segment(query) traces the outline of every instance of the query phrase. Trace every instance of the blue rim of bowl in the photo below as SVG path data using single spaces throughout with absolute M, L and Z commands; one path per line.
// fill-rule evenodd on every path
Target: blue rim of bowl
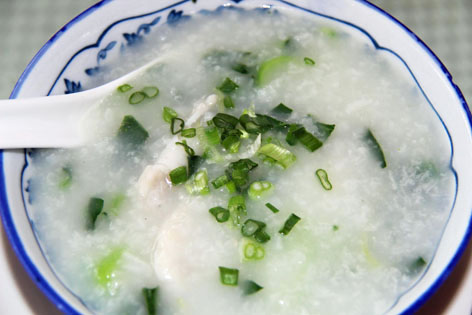
M 3 150 L 0 150 L 0 215 L 2 219 L 6 233 L 15 252 L 28 273 L 33 280 L 43 292 L 56 306 L 60 310 L 69 314 L 80 314 L 72 306 L 59 295 L 55 291 L 38 270 L 30 259 L 24 248 L 14 224 L 11 216 L 6 193 L 5 177 L 3 159 Z M 442 62 L 424 42 L 402 23 L 380 8 L 365 0 L 355 0 L 383 15 L 398 25 L 422 47 L 439 67 L 448 80 L 456 95 L 461 103 L 469 122 L 469 125 L 472 129 L 472 116 L 465 99 L 458 86 L 454 83 L 451 75 Z M 402 313 L 409 314 L 415 311 L 429 299 L 438 289 L 455 267 L 466 248 L 472 232 L 472 217 L 471 215 L 466 232 L 459 246 L 450 262 L 431 286 Z M 15 98 L 20 90 L 24 82 L 36 64 L 55 41 L 72 26 L 99 8 L 114 0 L 102 0 L 80 14 L 69 22 L 47 41 L 45 45 L 41 48 L 28 65 L 16 84 L 9 98 Z M 277 0 L 283 3 L 306 11 L 313 12 L 283 0 Z M 190 1 L 190 0 L 178 2 L 179 4 Z M 375 40 L 367 34 L 373 41 L 376 44 Z M 231 0 L 237 3 L 241 1 Z

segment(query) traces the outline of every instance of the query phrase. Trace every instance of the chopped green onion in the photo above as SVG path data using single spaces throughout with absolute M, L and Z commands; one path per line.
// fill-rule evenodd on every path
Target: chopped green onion
M 272 143 L 268 143 L 259 148 L 258 152 L 275 160 L 285 169 L 287 168 L 295 162 L 296 158 L 297 157 L 288 150 L 282 147 L 276 145 Z
M 227 130 L 231 130 L 236 128 L 236 126 L 239 122 L 238 118 L 235 117 L 227 114 L 221 113 L 219 113 L 215 115 L 215 116 L 212 120 L 216 127 L 218 127 Z
M 118 264 L 123 253 L 123 248 L 116 248 L 98 262 L 95 267 L 95 277 L 97 281 L 101 286 L 106 288 L 110 282 L 114 277 Z
M 240 136 L 232 135 L 231 135 L 227 137 L 222 141 L 222 145 L 225 149 L 227 151 L 230 153 L 236 153 L 239 151 L 240 143 L 241 145 Z M 239 131 L 240 130 L 234 129 L 235 130 Z
M 309 151 L 313 152 L 319 148 L 324 144 L 312 134 L 307 131 L 304 127 L 300 128 L 297 128 L 297 129 L 293 131 L 293 135 L 296 137 L 298 141 L 302 143 Z
M 224 208 L 217 206 L 219 207 L 214 207 L 208 210 L 214 216 L 217 221 L 217 222 L 222 223 L 228 221 L 228 220 L 230 216 L 230 211 Z
M 142 89 L 142 93 L 144 93 L 147 98 L 153 98 L 159 95 L 159 89 L 157 87 L 151 86 L 147 86 L 149 87 L 145 87 Z
M 207 146 L 203 154 L 203 158 L 209 162 L 210 163 L 221 163 L 225 161 L 223 156 L 220 153 L 216 147 L 212 146 Z
M 174 144 L 179 145 L 180 145 L 184 147 L 184 149 L 188 156 L 193 156 L 195 155 L 195 151 L 189 146 L 188 146 L 186 141 L 184 140 L 181 142 L 177 142 Z
M 254 235 L 258 230 L 263 229 L 266 227 L 266 224 L 263 222 L 251 219 L 247 219 L 243 224 L 241 228 L 241 232 L 243 236 L 249 237 Z
M 229 178 L 225 175 L 221 175 L 211 182 L 214 188 L 217 189 L 223 186 L 229 182 Z
M 416 274 L 420 272 L 427 264 L 423 257 L 419 257 L 409 265 L 408 270 L 409 274 Z
M 149 136 L 148 132 L 144 128 L 134 117 L 130 115 L 126 115 L 123 119 L 118 131 L 117 136 L 120 141 L 124 144 L 134 146 L 142 145 Z
M 202 163 L 204 159 L 203 157 L 196 155 L 189 155 L 187 156 L 188 166 L 188 175 L 189 177 L 193 175 L 195 173 Z
M 368 129 L 366 133 L 364 138 L 372 152 L 375 158 L 379 161 L 381 169 L 382 168 L 386 168 L 387 166 L 385 156 L 382 149 L 380 145 L 374 136 L 370 129 Z
M 187 128 L 189 129 L 185 129 L 181 131 L 181 136 L 184 137 L 188 138 L 192 138 L 196 136 L 196 129 L 194 128 Z
M 309 66 L 315 65 L 315 61 L 312 59 L 308 57 L 306 57 L 305 56 L 304 61 L 306 65 L 311 65 Z
M 109 208 L 108 212 L 110 212 L 115 215 L 117 215 L 119 210 L 126 198 L 125 194 L 119 193 L 113 197 L 111 201 L 111 205 Z
M 235 162 L 230 163 L 230 164 L 226 171 L 226 175 L 233 181 L 238 191 L 242 191 L 247 185 L 249 181 L 249 172 L 253 169 L 259 165 L 249 159 L 242 159 Z
M 208 177 L 207 172 L 204 168 L 203 170 L 199 171 L 192 176 L 189 181 L 187 181 L 185 186 L 188 192 L 193 195 L 205 195 L 209 193 L 210 191 L 208 183 Z
M 267 232 L 263 229 L 261 229 L 257 231 L 253 236 L 256 241 L 260 243 L 265 243 L 269 241 L 271 239 Z
M 164 107 L 163 109 L 163 113 L 162 115 L 165 122 L 170 123 L 171 123 L 173 118 L 177 118 L 178 116 L 177 112 L 171 108 L 169 107 Z
M 220 278 L 221 283 L 225 285 L 236 286 L 238 285 L 238 281 L 239 271 L 238 269 L 227 268 L 225 267 L 219 266 Z
M 251 199 L 256 200 L 261 199 L 261 198 L 265 197 L 272 192 L 273 188 L 273 186 L 271 182 L 267 181 L 256 181 L 251 184 L 249 188 L 248 194 Z
M 239 85 L 237 84 L 229 78 L 227 77 L 220 86 L 217 87 L 217 89 L 226 94 L 229 94 L 235 90 L 239 88 Z
M 247 74 L 249 73 L 249 69 L 247 65 L 241 63 L 237 63 L 232 66 L 232 70 L 233 70 L 242 74 Z
M 263 289 L 263 287 L 259 285 L 255 282 L 251 280 L 248 280 L 244 282 L 242 286 L 243 288 L 243 294 L 246 295 L 250 295 L 255 293 Z
M 229 181 L 225 186 L 229 193 L 232 194 L 236 193 L 237 190 L 236 187 L 235 183 L 233 181 Z
M 275 213 L 279 212 L 279 209 L 278 209 L 270 203 L 266 203 L 265 206 L 270 209 L 273 213 Z
M 173 135 L 175 135 L 179 133 L 184 129 L 185 123 L 183 119 L 174 117 L 174 118 L 171 119 L 171 123 L 170 130 Z M 179 124 L 179 129 L 175 130 L 176 126 L 175 125 L 177 121 Z
M 242 253 L 243 251 L 243 256 L 244 260 L 260 260 L 264 258 L 265 254 L 265 250 L 263 246 L 253 242 L 249 241 L 245 241 L 243 244 Z
M 338 231 L 339 230 L 339 226 L 335 225 L 334 224 L 332 228 L 334 232 L 335 231 Z
M 158 313 L 158 291 L 159 289 L 160 288 L 156 287 L 151 289 L 149 288 L 143 288 L 142 291 L 143 296 L 145 300 L 146 307 L 147 313 L 149 315 L 157 315 Z
M 128 84 L 124 84 L 120 86 L 117 89 L 119 92 L 124 93 L 132 89 L 132 86 Z
M 239 119 L 240 124 L 242 125 L 247 132 L 251 134 L 255 134 L 264 133 L 272 129 L 277 128 L 285 127 L 285 123 L 267 115 L 256 114 L 252 116 L 248 114 L 243 114 Z
M 185 182 L 188 178 L 187 171 L 187 167 L 183 166 L 176 168 L 169 173 L 169 175 L 172 185 L 174 185 L 174 186 Z
M 72 182 L 72 171 L 70 167 L 62 167 L 61 170 L 60 174 L 59 187 L 60 189 L 64 189 L 69 188 Z
M 226 95 L 223 100 L 224 107 L 227 108 L 234 108 L 235 106 L 233 101 L 231 97 L 232 96 Z
M 130 95 L 129 100 L 129 104 L 134 105 L 141 103 L 146 97 L 146 93 L 145 95 L 142 91 L 137 91 Z
M 317 133 L 316 134 L 320 141 L 325 142 L 331 134 L 335 128 L 335 124 L 328 124 L 322 123 L 318 121 L 311 115 L 309 115 L 311 118 L 313 123 L 317 129 Z
M 271 110 L 271 113 L 282 116 L 282 117 L 287 118 L 293 111 L 293 110 L 282 103 L 281 103 Z
M 205 132 L 206 139 L 209 145 L 216 145 L 220 143 L 220 138 L 217 127 L 213 126 L 209 126 L 204 129 L 204 134 Z
M 289 217 L 285 222 L 283 228 L 280 229 L 279 232 L 280 233 L 284 235 L 288 235 L 289 233 L 298 222 L 299 221 L 302 219 L 296 215 L 292 213 Z
M 90 231 L 95 229 L 95 225 L 98 215 L 102 212 L 104 204 L 104 200 L 100 198 L 95 197 L 91 197 L 89 201 L 88 208 L 88 220 L 87 227 Z
M 244 197 L 241 195 L 235 195 L 230 198 L 228 202 L 228 209 L 230 212 L 231 217 L 233 222 L 235 226 L 240 226 L 241 218 L 246 215 L 247 215 L 246 205 Z
M 315 173 L 319 180 L 322 186 L 325 190 L 330 190 L 332 189 L 332 185 L 329 180 L 327 172 L 323 169 L 318 169 Z
M 256 86 L 263 86 L 267 84 L 281 74 L 287 69 L 289 64 L 295 59 L 290 56 L 280 56 L 268 60 L 262 63 L 259 68 L 257 75 L 255 79 Z

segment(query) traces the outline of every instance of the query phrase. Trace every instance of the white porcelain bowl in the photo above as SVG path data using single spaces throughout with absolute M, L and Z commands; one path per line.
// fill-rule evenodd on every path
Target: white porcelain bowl
M 450 137 L 453 155 L 451 166 L 456 173 L 457 187 L 455 202 L 434 257 L 423 276 L 393 304 L 387 314 L 411 313 L 426 301 L 450 273 L 465 248 L 471 232 L 472 186 L 472 166 L 471 115 L 460 91 L 443 65 L 428 47 L 406 27 L 378 8 L 365 1 L 341 0 L 199 0 L 196 4 L 189 0 L 180 1 L 170 0 L 155 1 L 151 0 L 103 0 L 71 21 L 44 45 L 28 66 L 15 87 L 12 98 L 77 92 L 95 86 L 102 71 L 106 71 L 106 65 L 121 58 L 123 50 L 132 49 L 151 32 L 158 31 L 159 25 L 165 23 L 174 23 L 200 10 L 214 10 L 224 5 L 245 8 L 268 6 L 287 7 L 347 25 L 370 39 L 373 46 L 401 64 L 411 75 L 442 121 Z M 3 224 L 14 249 L 30 276 L 59 309 L 67 313 L 90 313 L 80 299 L 67 289 L 54 274 L 43 255 L 27 213 L 29 181 L 25 174 L 31 150 L 5 151 L 0 153 L 0 207 Z

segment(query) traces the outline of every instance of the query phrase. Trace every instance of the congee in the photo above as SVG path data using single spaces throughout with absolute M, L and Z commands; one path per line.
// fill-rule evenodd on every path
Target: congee
M 123 85 L 93 108 L 82 121 L 91 143 L 75 149 L 36 150 L 29 166 L 32 175 L 29 212 L 45 256 L 60 279 L 95 314 L 383 314 L 418 280 L 431 261 L 454 200 L 455 179 L 451 164 L 451 145 L 445 128 L 404 64 L 390 52 L 376 49 L 367 35 L 350 26 L 320 17 L 302 15 L 286 10 L 223 10 L 199 13 L 176 24 L 162 24 L 144 38 L 137 51 L 128 54 L 114 69 L 127 68 L 151 55 L 160 58 L 153 67 Z

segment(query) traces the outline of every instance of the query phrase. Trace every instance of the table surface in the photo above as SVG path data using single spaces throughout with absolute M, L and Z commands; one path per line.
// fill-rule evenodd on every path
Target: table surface
M 466 98 L 472 101 L 472 0 L 373 0 L 372 2 L 390 13 L 410 28 L 432 48 L 453 75 L 455 83 L 461 88 Z M 34 0 L 0 0 L 0 72 L 0 98 L 7 98 L 21 73 L 36 52 L 62 25 L 95 2 L 94 0 Z M 61 314 L 36 286 L 29 277 L 16 257 L 7 239 L 2 226 L 0 226 L 0 314 L 26 314 L 52 315 Z M 445 282 L 434 295 L 417 313 L 421 315 L 470 315 L 472 311 L 472 243 L 470 243 L 457 266 Z

